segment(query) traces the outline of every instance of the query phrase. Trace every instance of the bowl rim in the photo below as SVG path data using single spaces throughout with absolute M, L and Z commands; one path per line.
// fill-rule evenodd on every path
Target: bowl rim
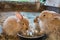
M 45 36 L 44 35 L 44 34 L 40 36 L 31 37 L 27 37 L 23 36 L 18 33 L 17 35 L 24 38 L 37 38 Z

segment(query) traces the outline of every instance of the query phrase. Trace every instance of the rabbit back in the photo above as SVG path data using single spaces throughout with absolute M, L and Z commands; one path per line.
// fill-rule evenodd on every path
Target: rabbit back
M 14 16 L 10 16 L 12 17 L 9 17 L 5 20 L 3 24 L 3 28 L 4 32 L 5 32 L 9 35 L 13 35 L 13 33 L 16 33 L 19 29 L 20 31 L 20 27 L 18 23 L 17 22 L 17 18 Z

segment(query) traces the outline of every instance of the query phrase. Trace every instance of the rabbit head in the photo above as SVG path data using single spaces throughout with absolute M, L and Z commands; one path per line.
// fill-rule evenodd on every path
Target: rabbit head
M 56 12 L 52 11 L 44 10 L 46 11 L 42 11 L 39 16 L 40 20 L 45 21 L 52 20 L 54 16 L 52 15 L 54 14 L 58 14 Z
M 38 23 L 38 20 L 39 16 L 38 16 L 34 19 L 34 23 Z
M 29 26 L 29 22 L 27 18 L 21 15 L 17 11 L 16 16 L 18 19 L 20 19 L 18 20 L 19 24 L 22 26 L 22 30 L 25 30 L 28 29 L 28 26 Z M 21 20 L 19 21 L 19 20 Z
M 28 30 L 29 24 L 28 20 L 24 18 L 20 21 L 22 22 L 18 22 L 20 23 L 22 27 L 21 30 L 24 31 Z

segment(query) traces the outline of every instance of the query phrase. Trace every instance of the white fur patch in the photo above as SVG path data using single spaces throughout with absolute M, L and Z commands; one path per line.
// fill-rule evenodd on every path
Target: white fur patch
M 42 30 L 44 30 L 44 26 L 42 21 L 40 19 L 39 23 L 41 31 Z

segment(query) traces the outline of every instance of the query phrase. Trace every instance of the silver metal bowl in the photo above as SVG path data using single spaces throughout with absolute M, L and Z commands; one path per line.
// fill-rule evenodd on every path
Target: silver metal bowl
M 46 36 L 48 35 L 44 34 L 40 36 L 29 37 L 23 36 L 19 34 L 16 34 L 19 36 L 20 40 L 44 40 L 48 37 Z

